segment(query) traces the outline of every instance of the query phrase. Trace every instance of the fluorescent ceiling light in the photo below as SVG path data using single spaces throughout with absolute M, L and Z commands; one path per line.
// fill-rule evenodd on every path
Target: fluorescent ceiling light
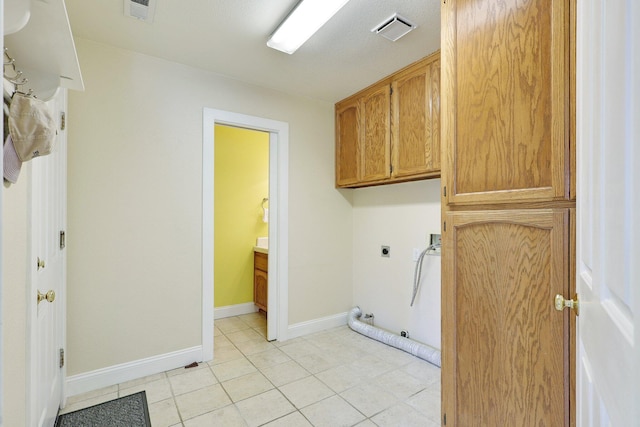
M 289 54 L 293 53 L 319 29 L 339 10 L 349 1 L 347 0 L 301 0 L 285 19 L 271 36 L 267 42 L 267 46 Z

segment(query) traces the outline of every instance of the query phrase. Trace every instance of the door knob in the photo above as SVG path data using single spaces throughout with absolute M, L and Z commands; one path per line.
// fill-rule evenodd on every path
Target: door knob
M 576 316 L 579 315 L 579 306 L 578 295 L 576 294 L 573 299 L 565 299 L 561 294 L 557 294 L 554 301 L 555 305 L 555 309 L 562 312 L 564 308 L 569 308 L 575 310 Z
M 49 301 L 47 302 L 52 303 L 55 299 L 56 295 L 54 291 L 53 290 L 49 290 L 46 294 L 42 294 L 38 289 L 37 302 L 38 304 L 44 300 Z

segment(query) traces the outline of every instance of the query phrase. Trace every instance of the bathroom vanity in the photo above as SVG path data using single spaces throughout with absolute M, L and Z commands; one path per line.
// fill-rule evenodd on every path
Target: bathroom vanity
M 267 312 L 268 298 L 268 249 L 258 247 L 254 247 L 254 303 L 258 308 L 266 313 Z

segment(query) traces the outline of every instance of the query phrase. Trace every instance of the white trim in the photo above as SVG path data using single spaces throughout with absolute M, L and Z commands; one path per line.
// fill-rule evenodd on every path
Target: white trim
M 291 339 L 303 336 L 333 328 L 346 325 L 347 323 L 348 312 L 338 314 L 324 317 L 294 324 L 288 327 L 287 339 Z
M 288 326 L 288 163 L 289 125 L 285 122 L 208 108 L 203 108 L 203 210 L 202 215 L 203 227 L 203 249 L 202 253 L 203 287 L 202 315 L 203 323 L 203 348 L 204 360 L 210 360 L 213 356 L 213 326 L 209 320 L 213 318 L 214 306 L 213 300 L 214 220 L 214 126 L 218 124 L 270 132 L 269 160 L 270 164 L 269 177 L 269 249 L 268 312 L 277 314 L 267 317 L 267 340 L 285 340 Z
M 277 314 L 273 316 L 267 316 L 267 340 L 272 341 L 277 339 L 283 341 L 287 339 L 288 317 L 288 224 L 288 123 L 277 122 L 273 124 L 278 127 L 270 132 L 270 174 L 269 178 L 270 194 L 270 205 L 269 236 L 275 236 L 275 240 L 270 237 L 269 247 L 268 270 L 268 312 Z
M 213 309 L 214 305 L 213 276 L 214 230 L 213 221 L 214 185 L 212 164 L 214 157 L 214 127 L 210 125 L 206 109 L 203 114 L 202 181 L 202 262 L 202 341 L 203 361 L 213 360 L 213 321 Z
M 4 372 L 4 351 L 0 351 L 0 423 L 0 427 L 4 426 L 4 381 L 3 376 L 1 373 Z M 3 212 L 4 196 L 4 186 L 0 191 L 0 234 L 3 234 L 4 226 Z M 3 325 L 4 309 L 0 315 L 0 348 L 4 349 L 4 323 Z M 4 35 L 4 1 L 0 0 L 0 29 Z M 4 271 L 3 262 L 4 264 L 3 241 L 4 239 L 0 238 L 0 272 Z M 4 295 L 3 274 L 0 274 L 0 307 L 4 299 Z M 0 153 L 0 164 L 4 165 L 3 150 Z M 4 47 L 3 41 L 0 41 L 0 47 Z M 3 124 L 0 124 L 0 129 L 4 131 Z
M 202 350 L 201 346 L 197 346 L 173 352 L 108 367 L 85 373 L 68 377 L 66 383 L 66 389 L 68 396 L 72 396 L 110 386 L 151 375 L 185 366 L 196 361 L 200 361 Z
M 68 269 L 67 270 L 68 260 L 67 251 L 65 242 L 62 270 L 62 281 L 61 285 L 62 295 L 60 299 L 61 311 L 61 317 L 60 321 L 61 329 L 61 347 L 66 353 L 67 345 L 67 318 L 68 308 L 67 291 Z M 61 229 L 66 234 L 68 229 L 67 214 L 67 205 L 68 196 L 67 192 L 68 176 L 68 128 L 66 125 L 64 130 L 60 130 L 57 132 L 64 134 L 64 156 L 61 162 L 61 175 L 62 185 L 64 189 L 62 196 L 63 198 L 62 203 L 63 209 Z M 61 369 L 61 405 L 66 405 L 66 391 L 65 387 L 67 372 L 67 364 L 65 363 Z M 58 93 L 62 92 L 64 95 L 61 99 L 62 103 L 61 108 L 67 118 L 68 116 L 68 89 L 64 88 L 60 88 Z
M 258 309 L 253 302 L 245 303 L 214 308 L 214 315 L 213 319 L 219 319 L 236 316 L 253 313 L 258 311 Z

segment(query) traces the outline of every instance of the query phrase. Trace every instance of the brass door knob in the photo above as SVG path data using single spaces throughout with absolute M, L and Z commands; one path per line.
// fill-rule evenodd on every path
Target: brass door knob
M 49 290 L 46 294 L 42 294 L 38 289 L 37 302 L 38 304 L 44 300 L 49 301 L 47 302 L 52 303 L 55 299 L 56 295 L 54 291 L 53 290 Z
M 577 315 L 579 315 L 579 306 L 578 295 L 576 294 L 573 299 L 565 299 L 561 294 L 556 294 L 554 301 L 555 309 L 562 312 L 564 308 L 574 309 Z

